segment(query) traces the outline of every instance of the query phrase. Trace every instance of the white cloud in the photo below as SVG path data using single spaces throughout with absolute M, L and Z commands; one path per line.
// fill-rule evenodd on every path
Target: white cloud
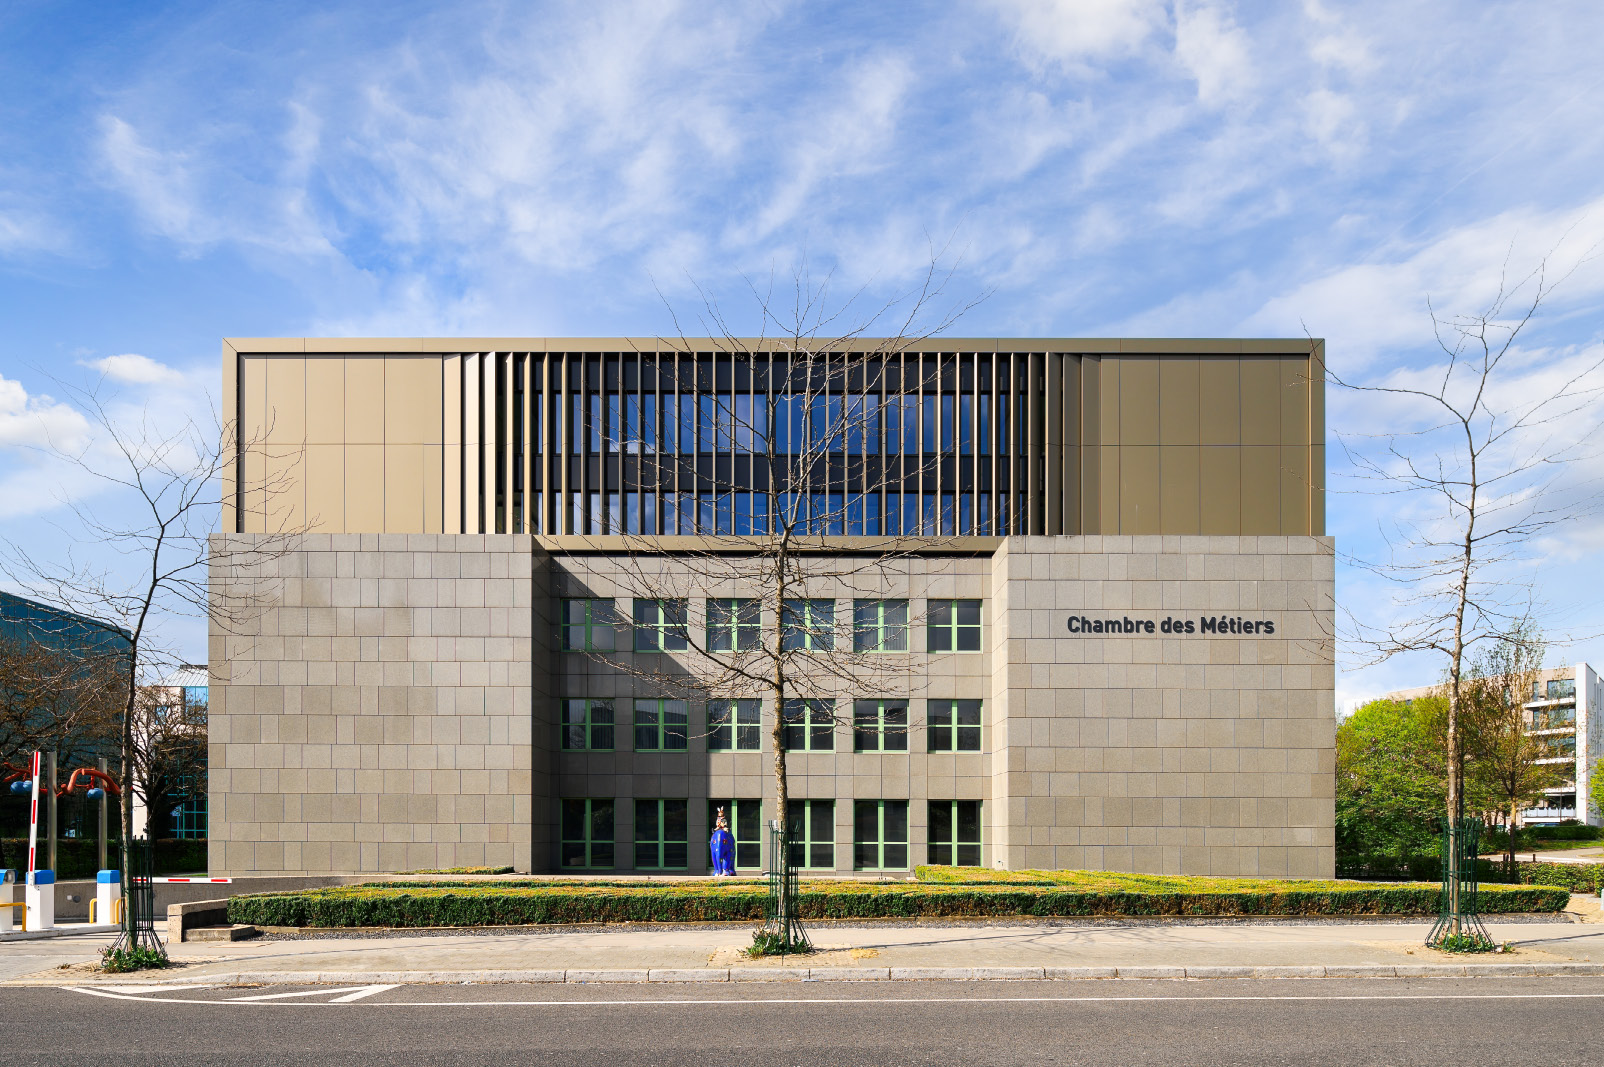
M 1034 63 L 1053 63 L 1078 71 L 1087 61 L 1125 55 L 1137 49 L 1166 19 L 1164 4 L 1158 0 L 991 0 L 992 5 L 1014 32 L 1016 45 Z
M 129 353 L 109 356 L 89 362 L 89 366 L 101 372 L 108 379 L 125 384 L 148 385 L 177 383 L 184 377 L 173 369 L 144 355 Z
M 30 396 L 21 382 L 0 376 L 0 447 L 48 449 L 53 447 L 71 450 L 82 446 L 89 436 L 89 424 L 82 414 L 72 406 L 42 394 Z
M 1197 81 L 1199 101 L 1205 105 L 1215 106 L 1244 98 L 1254 87 L 1256 80 L 1248 36 L 1234 21 L 1228 11 L 1216 3 L 1189 3 L 1182 1 L 1176 8 L 1176 57 Z

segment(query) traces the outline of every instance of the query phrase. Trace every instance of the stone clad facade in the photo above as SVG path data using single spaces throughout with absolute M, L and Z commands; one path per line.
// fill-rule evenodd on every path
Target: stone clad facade
M 915 708 L 907 753 L 854 753 L 850 725 L 836 725 L 835 751 L 790 753 L 792 797 L 835 800 L 835 870 L 852 870 L 852 800 L 893 798 L 908 801 L 910 865 L 925 860 L 925 803 L 934 799 L 982 801 L 984 864 L 1010 868 L 1079 868 L 1201 874 L 1330 876 L 1333 862 L 1332 549 L 1327 538 L 1102 536 L 977 539 L 969 548 L 910 559 L 877 591 L 888 598 L 980 598 L 986 610 L 982 653 L 910 653 L 911 669 L 868 682 L 861 695 L 907 697 Z M 214 637 L 212 729 L 212 864 L 214 871 L 356 872 L 489 865 L 558 870 L 557 807 L 565 797 L 607 797 L 615 803 L 616 870 L 629 871 L 635 798 L 686 797 L 695 841 L 710 798 L 762 798 L 766 818 L 774 811 L 769 741 L 757 752 L 708 752 L 702 711 L 693 705 L 686 752 L 562 752 L 558 746 L 557 701 L 576 697 L 616 699 L 621 733 L 638 683 L 592 655 L 558 650 L 555 607 L 564 597 L 622 598 L 627 590 L 604 541 L 507 535 L 309 535 L 274 565 L 275 601 L 248 633 Z M 926 752 L 918 706 L 932 696 L 982 700 L 985 717 L 981 752 Z M 1275 634 L 1159 634 L 1163 619 L 1225 616 L 1272 621 Z M 1155 634 L 1071 635 L 1067 620 L 1082 616 L 1154 622 Z

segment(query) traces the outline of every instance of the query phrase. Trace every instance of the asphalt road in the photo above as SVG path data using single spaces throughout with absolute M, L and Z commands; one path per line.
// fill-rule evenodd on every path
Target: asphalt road
M 894 983 L 789 983 L 770 986 L 522 986 L 284 987 L 157 990 L 129 983 L 112 996 L 46 987 L 0 989 L 0 1047 L 8 1064 L 178 1064 L 457 1064 L 494 1062 L 563 1065 L 783 1065 L 1050 1064 L 1102 1065 L 1369 1064 L 1544 1065 L 1597 1064 L 1604 1055 L 1604 979 L 1481 979 Z

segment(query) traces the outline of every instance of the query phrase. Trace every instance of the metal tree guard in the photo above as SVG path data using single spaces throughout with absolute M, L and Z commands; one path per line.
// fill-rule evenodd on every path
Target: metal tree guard
M 790 953 L 806 953 L 812 951 L 811 943 L 797 915 L 798 873 L 796 865 L 791 862 L 788 836 L 783 820 L 771 820 L 769 830 L 770 865 L 767 873 L 768 891 L 764 921 L 759 931 L 779 946 L 781 957 Z
M 124 927 L 112 949 L 128 951 L 142 948 L 165 955 L 165 949 L 155 930 L 153 868 L 153 846 L 147 839 L 133 839 L 124 851 Z
M 1461 820 L 1444 822 L 1441 838 L 1443 865 L 1439 917 L 1426 938 L 1426 945 L 1435 947 L 1447 938 L 1459 935 L 1490 942 L 1491 938 L 1479 915 L 1478 898 L 1478 844 L 1483 825 L 1479 818 L 1466 818 Z

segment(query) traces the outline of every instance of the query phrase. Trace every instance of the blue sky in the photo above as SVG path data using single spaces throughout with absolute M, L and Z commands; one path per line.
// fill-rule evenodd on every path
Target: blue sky
M 1604 272 L 1588 255 L 1604 233 L 1604 95 L 1595 55 L 1604 17 L 1597 3 L 1491 4 L 1452 2 L 1165 3 L 1142 0 L 996 0 L 939 4 L 709 3 L 65 4 L 13 0 L 0 15 L 0 313 L 0 536 L 48 548 L 67 499 L 119 507 L 29 447 L 89 432 L 59 383 L 106 372 L 124 410 L 176 420 L 217 390 L 218 338 L 229 335 L 651 335 L 673 331 L 665 303 L 695 309 L 695 283 L 719 295 L 737 327 L 753 325 L 742 279 L 803 261 L 876 298 L 911 284 L 937 244 L 957 263 L 953 294 L 991 293 L 956 329 L 966 335 L 1324 336 L 1340 372 L 1373 378 L 1429 366 L 1434 356 L 1427 307 L 1479 311 L 1507 261 L 1519 273 L 1547 254 L 1578 269 L 1549 303 L 1524 353 L 1523 388 L 1597 353 Z M 1591 518 L 1547 539 L 1514 577 L 1535 581 L 1557 635 L 1604 632 L 1593 559 L 1604 532 Z M 1329 523 L 1345 551 L 1374 555 L 1380 501 L 1336 494 Z M 1351 662 L 1339 683 L 1340 702 L 1436 672 L 1422 663 L 1362 669 Z M 1338 592 L 1352 608 L 1385 614 L 1389 593 L 1345 568 Z M 1375 425 L 1375 407 L 1333 396 L 1332 425 L 1362 431 Z M 192 623 L 173 623 L 173 641 L 201 656 Z M 1586 658 L 1589 641 L 1555 655 Z

